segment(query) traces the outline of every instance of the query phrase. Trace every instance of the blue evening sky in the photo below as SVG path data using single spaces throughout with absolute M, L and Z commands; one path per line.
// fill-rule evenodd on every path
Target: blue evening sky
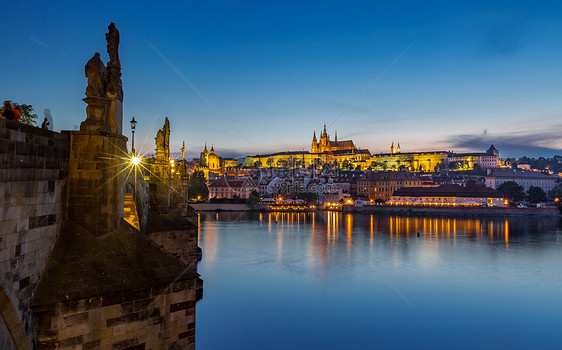
M 167 115 L 172 126 L 171 151 L 178 150 L 184 139 L 189 156 L 198 153 L 205 143 L 213 144 L 219 155 L 228 156 L 291 150 L 309 150 L 314 128 L 318 134 L 324 122 L 343 139 L 352 138 L 357 146 L 375 153 L 387 151 L 392 141 L 399 142 L 403 151 L 432 150 L 484 150 L 493 142 L 504 156 L 562 154 L 562 104 L 562 3 L 558 1 L 447 1 L 437 2 L 415 1 L 309 1 L 183 1 L 179 3 L 99 1 L 37 2 L 15 1 L 3 8 L 0 98 L 33 105 L 41 118 L 45 108 L 51 109 L 56 130 L 72 129 L 85 119 L 85 87 L 84 66 L 97 50 L 107 62 L 105 35 L 109 22 L 114 21 L 121 34 L 120 57 L 123 70 L 125 135 L 130 136 L 128 122 L 133 115 L 138 122 L 136 137 L 137 149 L 153 150 L 155 133 Z M 352 107 L 335 120 L 373 80 L 408 46 L 412 46 Z

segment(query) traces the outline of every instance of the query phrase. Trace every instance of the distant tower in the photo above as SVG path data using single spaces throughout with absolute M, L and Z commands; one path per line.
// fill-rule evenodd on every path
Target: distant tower
M 200 166 L 204 167 L 208 166 L 207 162 L 208 158 L 208 152 L 207 147 L 205 142 L 205 146 L 204 149 L 200 154 Z
M 324 126 L 323 131 L 320 138 L 319 152 L 325 152 L 330 151 L 330 145 L 329 136 L 327 133 L 326 129 L 326 125 L 324 122 Z
M 401 153 L 401 150 L 399 142 L 396 149 L 396 153 Z
M 318 153 L 318 144 L 315 132 L 315 130 L 314 129 L 314 133 L 312 142 L 311 153 Z
M 335 137 L 334 141 L 337 142 L 337 129 L 335 132 Z
M 395 150 L 393 141 L 392 144 L 390 148 L 390 154 L 394 154 L 394 150 Z
M 489 155 L 496 155 L 494 156 L 499 157 L 499 151 L 495 148 L 493 144 L 492 144 L 488 150 L 485 152 Z
M 210 152 L 208 156 L 208 166 L 210 171 L 212 171 L 216 172 L 220 170 L 220 159 L 215 153 L 214 146 L 212 145 Z

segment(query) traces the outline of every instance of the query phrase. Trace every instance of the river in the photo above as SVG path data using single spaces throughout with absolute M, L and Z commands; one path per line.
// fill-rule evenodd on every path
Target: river
M 204 297 L 197 305 L 196 342 L 198 349 L 483 349 L 555 349 L 562 344 L 562 223 L 559 218 L 481 218 L 467 219 L 384 216 L 320 212 L 314 213 L 233 213 L 200 214 L 199 242 L 204 256 L 197 269 L 204 281 Z

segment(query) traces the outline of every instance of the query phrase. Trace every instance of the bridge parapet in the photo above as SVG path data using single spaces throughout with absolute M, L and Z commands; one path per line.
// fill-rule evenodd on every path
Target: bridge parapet
M 11 304 L 0 306 L 4 314 L 15 310 L 25 334 L 32 335 L 33 325 L 30 318 L 30 302 L 48 257 L 54 245 L 64 217 L 63 211 L 64 207 L 68 161 L 69 139 L 66 135 L 3 119 L 0 120 L 0 271 L 6 271 L 0 275 L 0 284 Z M 0 339 L 9 339 L 5 327 L 0 327 Z M 6 324 L 7 329 L 19 327 L 15 325 Z M 4 315 L 3 320 L 10 320 L 9 316 Z M 18 339 L 24 343 L 27 339 Z

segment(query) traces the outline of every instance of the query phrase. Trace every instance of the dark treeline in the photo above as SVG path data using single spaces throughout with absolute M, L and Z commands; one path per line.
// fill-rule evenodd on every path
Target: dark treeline
M 506 158 L 506 162 L 508 162 L 514 169 L 520 164 L 529 164 L 532 169 L 547 170 L 555 172 L 562 172 L 562 156 L 556 155 L 551 158 L 540 157 L 538 158 L 531 158 L 524 156 L 518 159 L 514 158 Z

